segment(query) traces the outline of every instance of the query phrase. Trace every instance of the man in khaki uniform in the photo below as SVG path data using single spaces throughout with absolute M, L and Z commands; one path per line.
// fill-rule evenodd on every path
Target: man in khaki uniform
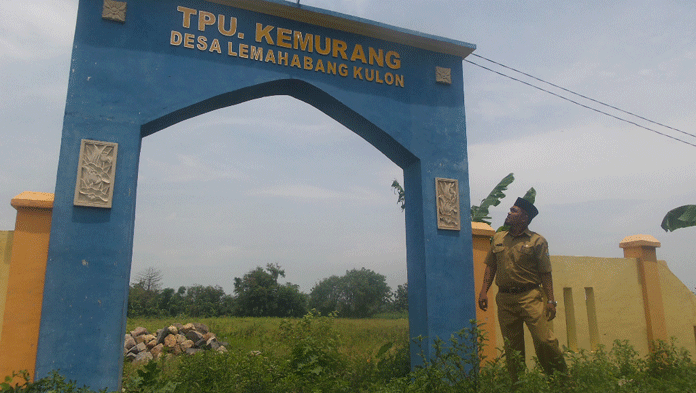
M 494 234 L 485 262 L 486 266 L 481 291 L 479 295 L 478 306 L 485 311 L 488 307 L 488 291 L 494 278 L 499 289 L 496 298 L 500 327 L 505 342 L 504 346 L 508 368 L 514 383 L 523 366 L 520 362 L 515 362 L 512 353 L 519 352 L 522 363 L 525 358 L 523 323 L 527 325 L 533 339 L 536 354 L 540 364 L 547 374 L 551 374 L 554 370 L 566 373 L 567 367 L 557 340 L 548 323 L 555 318 L 557 303 L 554 298 L 550 260 L 547 241 L 540 235 L 528 229 L 528 225 L 538 212 L 534 205 L 522 198 L 518 198 L 504 222 L 511 229 Z

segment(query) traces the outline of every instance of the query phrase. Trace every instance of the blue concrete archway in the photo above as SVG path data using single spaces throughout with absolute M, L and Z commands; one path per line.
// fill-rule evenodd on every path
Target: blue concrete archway
M 176 1 L 141 0 L 129 2 L 80 0 L 58 170 L 36 366 L 37 377 L 55 370 L 93 388 L 119 389 L 133 238 L 139 159 L 142 138 L 178 122 L 220 108 L 271 95 L 288 95 L 314 106 L 365 139 L 403 169 L 407 204 L 406 222 L 410 336 L 447 338 L 475 318 L 471 230 L 468 220 L 469 197 L 462 60 L 474 49 L 473 45 L 429 36 L 279 0 L 184 0 Z M 102 161 L 114 166 L 113 179 L 103 184 L 113 193 L 107 206 L 85 206 L 77 202 L 83 163 L 80 156 L 83 140 L 117 144 L 117 158 Z M 437 178 L 455 180 L 458 205 L 438 210 Z M 441 229 L 438 213 L 449 214 L 449 223 L 462 212 L 463 226 Z

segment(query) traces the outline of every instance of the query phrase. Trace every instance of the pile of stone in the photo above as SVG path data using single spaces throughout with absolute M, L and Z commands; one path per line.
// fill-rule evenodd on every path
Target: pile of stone
M 225 347 L 228 343 L 218 341 L 216 335 L 210 331 L 206 325 L 198 323 L 188 323 L 184 325 L 176 323 L 167 327 L 160 329 L 154 334 L 149 333 L 145 327 L 138 327 L 125 335 L 124 350 L 125 358 L 137 364 L 142 364 L 158 358 L 165 354 L 179 355 L 188 354 L 192 355 L 203 350 L 213 350 L 219 352 L 228 352 Z

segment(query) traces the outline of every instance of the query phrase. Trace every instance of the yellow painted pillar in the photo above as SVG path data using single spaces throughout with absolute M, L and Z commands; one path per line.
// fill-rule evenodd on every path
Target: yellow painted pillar
M 13 235 L 13 231 L 0 231 L 0 321 L 2 320 L 4 313 L 7 291 L 7 287 L 9 276 L 9 272 L 11 253 Z M 2 323 L 0 322 L 0 337 L 2 337 Z
M 14 234 L 4 315 L 2 325 L 2 335 L 0 339 L 0 380 L 16 371 L 27 370 L 33 379 L 34 374 L 42 306 L 45 274 L 47 259 L 53 201 L 53 194 L 33 192 L 24 192 L 11 200 L 11 204 L 17 211 L 17 216 Z
M 472 222 L 473 259 L 474 263 L 475 293 L 475 299 L 478 299 L 478 295 L 481 291 L 485 268 L 484 260 L 490 247 L 490 241 L 495 232 L 487 223 Z M 493 285 L 489 290 L 489 307 L 485 312 L 478 308 L 477 303 L 476 316 L 478 323 L 484 322 L 482 329 L 485 333 L 487 338 L 487 345 L 484 349 L 484 355 L 487 360 L 492 360 L 496 358 L 497 354 L 496 324 L 495 297 L 495 292 L 497 287 Z
M 619 246 L 624 249 L 624 258 L 636 258 L 642 289 L 647 329 L 647 335 L 648 345 L 651 350 L 653 349 L 653 341 L 658 340 L 668 340 L 665 319 L 664 307 L 657 260 L 656 253 L 656 248 L 661 246 L 660 241 L 649 235 L 635 235 L 624 238 Z

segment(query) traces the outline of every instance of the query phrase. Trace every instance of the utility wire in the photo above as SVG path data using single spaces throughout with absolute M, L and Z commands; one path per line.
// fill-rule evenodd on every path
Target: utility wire
M 521 83 L 547 93 L 585 108 L 605 115 L 624 122 L 628 123 L 674 140 L 684 143 L 691 146 L 696 147 L 696 144 L 688 142 L 664 133 L 642 125 L 630 120 L 625 119 L 601 110 L 594 108 L 558 94 L 543 88 L 521 80 L 516 78 L 468 60 L 464 58 L 464 61 L 476 66 Z
M 675 128 L 649 119 L 634 113 L 630 112 L 581 94 L 575 92 L 550 82 L 544 80 L 524 72 L 479 55 L 472 53 L 471 55 L 505 68 L 526 76 L 533 79 L 549 85 L 564 91 L 588 100 L 610 108 L 627 114 L 648 122 L 654 124 L 667 128 L 692 137 L 696 138 L 696 135 Z

